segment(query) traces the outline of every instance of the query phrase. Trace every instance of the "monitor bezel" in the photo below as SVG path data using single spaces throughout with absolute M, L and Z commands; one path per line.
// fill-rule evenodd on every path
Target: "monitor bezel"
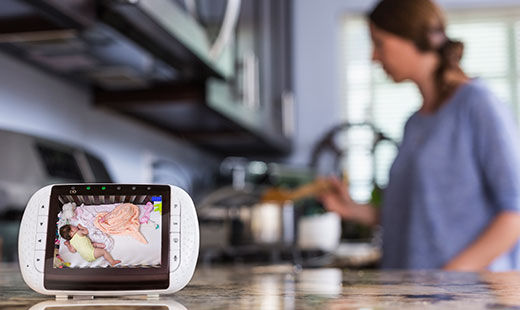
M 50 196 L 44 268 L 44 287 L 49 290 L 87 290 L 91 291 L 108 290 L 145 290 L 168 289 L 170 281 L 169 277 L 170 215 L 171 187 L 166 185 L 120 184 L 78 184 L 74 185 L 56 185 L 52 187 Z M 157 268 L 143 268 L 139 267 L 127 268 L 54 268 L 54 247 L 57 217 L 61 203 L 57 197 L 61 195 L 91 195 L 95 196 L 148 195 L 160 195 L 162 199 L 161 266 Z

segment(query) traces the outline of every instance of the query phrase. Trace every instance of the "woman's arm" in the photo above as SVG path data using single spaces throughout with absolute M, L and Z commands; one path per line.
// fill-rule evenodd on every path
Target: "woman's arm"
M 509 108 L 484 87 L 475 87 L 466 99 L 468 120 L 472 127 L 472 144 L 474 155 L 482 177 L 482 187 L 487 195 L 486 203 L 492 208 L 496 216 L 491 219 L 479 236 L 443 267 L 447 270 L 472 271 L 481 270 L 489 266 L 495 259 L 509 251 L 518 241 L 520 234 L 520 147 L 518 141 L 518 130 Z
M 374 226 L 378 224 L 379 220 L 379 211 L 371 205 L 367 204 L 359 204 L 352 201 L 349 194 L 347 185 L 343 183 L 336 178 L 328 179 L 328 181 L 332 190 L 328 191 L 321 196 L 321 201 L 327 210 L 333 212 L 338 213 L 343 219 L 355 221 L 370 226 Z
M 520 213 L 504 211 L 497 215 L 483 233 L 469 246 L 444 266 L 443 269 L 457 271 L 477 271 L 485 268 L 496 258 L 510 250 L 520 237 Z

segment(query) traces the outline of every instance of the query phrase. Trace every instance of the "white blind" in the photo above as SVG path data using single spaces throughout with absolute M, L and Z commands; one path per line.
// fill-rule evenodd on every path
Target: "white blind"
M 399 142 L 401 141 L 405 122 L 411 114 L 419 108 L 422 100 L 416 86 L 409 82 L 396 84 L 388 78 L 380 67 L 371 62 L 372 49 L 366 20 L 362 17 L 348 16 L 343 21 L 341 42 L 343 67 L 342 86 L 343 114 L 344 120 L 353 123 L 370 122 L 386 135 Z M 465 46 L 462 67 L 470 77 L 480 77 L 504 101 L 518 111 L 520 80 L 520 14 L 513 15 L 511 11 L 503 12 L 492 12 L 486 11 L 463 15 L 449 14 L 447 32 L 450 37 L 462 41 Z M 373 187 L 372 180 L 374 176 L 377 183 L 382 186 L 386 186 L 390 167 L 397 153 L 397 149 L 389 144 L 378 146 L 374 155 L 369 152 L 373 137 L 370 132 L 359 130 L 351 130 L 344 136 L 342 147 L 348 150 L 347 157 L 342 160 L 342 168 L 349 174 L 351 194 L 354 199 L 361 202 L 369 200 Z

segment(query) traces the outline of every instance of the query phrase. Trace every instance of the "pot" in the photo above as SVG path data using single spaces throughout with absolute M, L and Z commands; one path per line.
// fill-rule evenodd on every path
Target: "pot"
M 294 206 L 290 201 L 282 205 L 271 203 L 259 203 L 238 208 L 231 214 L 232 220 L 230 239 L 232 245 L 277 245 L 292 246 L 295 242 L 295 221 Z
M 293 245 L 295 238 L 295 228 L 294 207 L 292 202 L 287 202 L 282 205 L 274 203 L 261 203 L 254 205 L 251 209 L 251 214 L 250 227 L 252 235 L 252 240 L 254 244 L 274 244 Z

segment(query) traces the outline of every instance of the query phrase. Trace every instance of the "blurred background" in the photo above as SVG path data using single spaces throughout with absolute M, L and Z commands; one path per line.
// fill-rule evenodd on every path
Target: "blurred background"
M 2 0 L 0 18 L 0 261 L 17 261 L 17 236 L 21 215 L 31 194 L 46 184 L 73 182 L 163 183 L 177 185 L 188 191 L 196 203 L 201 229 L 201 262 L 205 264 L 255 262 L 270 263 L 291 262 L 306 266 L 377 267 L 380 256 L 380 230 L 340 221 L 338 215 L 326 213 L 318 199 L 312 196 L 275 203 L 261 199 L 269 190 L 293 190 L 314 182 L 317 177 L 335 175 L 348 181 L 353 200 L 379 205 L 407 118 L 419 107 L 421 100 L 417 89 L 410 83 L 394 85 L 377 65 L 371 63 L 371 44 L 364 14 L 376 1 L 354 0 L 174 0 L 138 1 L 52 0 Z M 448 15 L 448 35 L 465 42 L 464 70 L 473 77 L 481 77 L 518 115 L 520 108 L 520 3 L 516 0 L 438 0 Z

